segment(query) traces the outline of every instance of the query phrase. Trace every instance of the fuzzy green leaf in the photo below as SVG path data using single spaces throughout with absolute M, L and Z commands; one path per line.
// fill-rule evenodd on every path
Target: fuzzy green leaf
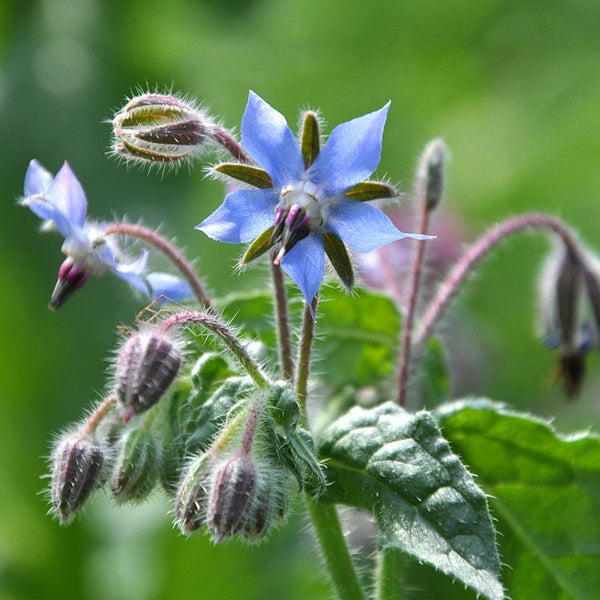
M 270 227 L 252 241 L 246 250 L 240 261 L 240 265 L 246 265 L 263 255 L 271 248 L 272 248 L 275 242 L 271 238 L 275 227 Z
M 512 411 L 503 405 L 485 400 L 467 400 L 440 407 L 436 414 L 446 437 L 478 476 L 478 481 L 492 497 L 491 502 L 502 533 L 503 558 L 512 568 L 505 573 L 509 596 L 515 598 L 543 598 L 547 600 L 586 599 L 598 598 L 600 586 L 600 436 L 589 432 L 568 436 L 561 435 L 547 422 L 529 415 Z
M 317 156 L 320 150 L 320 131 L 319 122 L 317 116 L 314 112 L 307 111 L 304 116 L 301 139 L 301 149 L 304 160 L 305 168 L 309 168 L 313 163 Z
M 212 169 L 216 172 L 251 185 L 260 189 L 266 189 L 273 186 L 272 180 L 266 171 L 257 167 L 236 163 L 223 163 L 216 166 Z
M 353 408 L 325 431 L 319 445 L 320 457 L 327 460 L 329 486 L 323 500 L 357 506 L 372 511 L 377 521 L 383 546 L 395 547 L 455 578 L 489 599 L 500 600 L 505 596 L 499 578 L 500 562 L 497 554 L 494 528 L 489 514 L 485 495 L 442 436 L 431 414 L 427 412 L 411 414 L 394 404 L 386 403 L 373 409 Z
M 383 182 L 371 181 L 363 181 L 353 187 L 345 193 L 345 197 L 359 201 L 368 201 L 378 199 L 397 197 L 399 195 L 397 190 L 389 184 Z
M 352 264 L 344 243 L 338 236 L 326 232 L 323 237 L 324 241 L 324 249 L 334 269 L 345 287 L 349 290 L 353 289 L 354 281 L 354 276 Z

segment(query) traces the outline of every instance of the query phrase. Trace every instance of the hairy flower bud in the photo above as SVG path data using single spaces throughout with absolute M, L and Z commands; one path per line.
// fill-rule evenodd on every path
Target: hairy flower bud
M 259 486 L 257 479 L 257 471 L 252 458 L 248 455 L 236 455 L 221 464 L 215 469 L 207 502 L 206 520 L 216 542 L 220 542 L 233 535 L 242 532 L 250 517 Z
M 114 118 L 112 123 L 114 136 L 113 149 L 116 154 L 125 158 L 144 162 L 168 164 L 178 162 L 196 153 L 212 136 L 213 124 L 204 113 L 191 104 L 171 95 L 155 94 L 144 94 L 130 100 Z
M 210 470 L 213 464 L 212 458 L 207 452 L 194 458 L 185 471 L 175 499 L 175 512 L 176 522 L 183 534 L 190 534 L 203 524 L 205 516 L 205 507 L 210 476 Z
M 105 453 L 101 446 L 94 441 L 83 437 L 78 433 L 66 435 L 57 445 L 52 455 L 51 489 L 50 489 L 52 509 L 56 514 L 62 524 L 66 524 L 75 513 L 82 506 L 89 496 L 102 482 L 102 471 L 106 461 Z
M 110 483 L 111 492 L 119 503 L 130 501 L 141 501 L 151 492 L 157 480 L 160 467 L 160 450 L 151 430 L 129 430 L 121 440 L 118 454 L 114 465 Z
M 437 207 L 443 194 L 444 182 L 444 168 L 446 160 L 447 150 L 446 146 L 442 139 L 436 138 L 428 143 L 420 158 L 417 170 L 417 183 L 418 193 L 423 196 L 428 210 L 432 210 Z
M 71 295 L 75 291 L 84 285 L 88 279 L 88 274 L 80 263 L 76 262 L 70 257 L 63 261 L 59 269 L 57 282 L 51 296 L 49 307 L 52 311 L 58 309 Z
M 119 401 L 126 409 L 125 420 L 148 409 L 159 401 L 174 380 L 183 362 L 182 354 L 176 343 L 165 334 L 157 331 L 144 331 L 133 335 L 128 339 L 122 348 L 117 359 L 115 376 L 116 394 Z

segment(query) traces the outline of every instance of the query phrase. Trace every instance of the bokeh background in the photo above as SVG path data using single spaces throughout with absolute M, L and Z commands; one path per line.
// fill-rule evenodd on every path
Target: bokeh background
M 166 502 L 159 496 L 137 510 L 117 508 L 101 497 L 71 527 L 61 528 L 47 516 L 43 476 L 51 435 L 78 417 L 103 388 L 108 357 L 116 339 L 116 325 L 130 323 L 144 302 L 111 276 L 92 281 L 56 314 L 45 308 L 61 261 L 59 236 L 38 234 L 38 218 L 17 205 L 28 160 L 35 157 L 54 172 L 67 158 L 87 191 L 91 214 L 99 219 L 125 215 L 173 234 L 197 262 L 216 293 L 258 285 L 261 270 L 238 276 L 230 269 L 240 249 L 214 243 L 192 228 L 222 201 L 221 185 L 204 179 L 202 166 L 161 174 L 126 168 L 106 156 L 110 129 L 105 122 L 133 91 L 176 89 L 204 102 L 231 127 L 239 124 L 249 88 L 255 90 L 294 122 L 299 108 L 320 108 L 328 123 L 335 124 L 377 108 L 392 98 L 380 171 L 409 191 L 417 155 L 430 137 L 443 135 L 452 153 L 445 213 L 438 216 L 439 227 L 451 222 L 468 242 L 497 220 L 519 211 L 546 210 L 571 222 L 591 248 L 600 250 L 600 172 L 600 9 L 596 0 L 482 1 L 247 0 L 222 1 L 1 0 L 0 9 L 0 290 L 0 598 L 137 598 L 316 599 L 330 597 L 300 515 L 259 550 L 236 545 L 215 547 L 201 534 L 186 541 L 169 525 Z M 591 355 L 583 396 L 569 406 L 550 382 L 556 359 L 540 342 L 535 329 L 536 278 L 549 245 L 542 235 L 524 235 L 507 243 L 487 260 L 448 319 L 447 330 L 465 356 L 452 384 L 459 394 L 469 390 L 555 419 L 560 430 L 569 431 L 598 422 L 600 379 L 596 357 Z M 429 597 L 417 584 L 410 597 Z M 457 597 L 475 597 L 459 588 Z

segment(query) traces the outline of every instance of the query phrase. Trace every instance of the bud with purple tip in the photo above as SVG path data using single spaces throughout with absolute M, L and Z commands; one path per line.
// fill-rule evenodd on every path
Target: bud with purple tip
M 176 377 L 183 362 L 183 356 L 178 344 L 169 336 L 161 331 L 149 330 L 134 334 L 126 341 L 117 358 L 115 377 L 117 399 L 125 409 L 125 420 L 150 408 L 160 400 Z
M 49 304 L 50 309 L 55 310 L 59 308 L 71 295 L 75 291 L 83 286 L 87 281 L 89 276 L 87 272 L 81 264 L 76 262 L 69 256 L 61 265 L 59 269 L 57 282 L 51 296 Z
M 66 524 L 76 512 L 80 509 L 91 493 L 101 485 L 103 480 L 103 468 L 107 465 L 105 450 L 93 439 L 77 432 L 72 434 L 68 434 L 57 444 L 52 456 L 51 486 L 50 490 L 52 510 L 58 517 L 62 525 Z

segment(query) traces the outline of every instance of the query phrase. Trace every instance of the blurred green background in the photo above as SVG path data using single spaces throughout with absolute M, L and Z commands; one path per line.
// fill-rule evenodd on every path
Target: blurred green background
M 558 1 L 414 1 L 314 0 L 196 1 L 4 0 L 0 2 L 0 178 L 3 200 L 0 204 L 1 295 L 0 338 L 0 598 L 116 598 L 317 599 L 330 597 L 300 515 L 259 550 L 237 545 L 214 547 L 202 534 L 186 540 L 171 528 L 165 500 L 157 498 L 138 510 L 116 508 L 101 497 L 68 529 L 47 518 L 43 476 L 51 435 L 78 418 L 104 387 L 107 359 L 116 341 L 116 325 L 130 323 L 143 304 L 120 281 L 108 276 L 91 282 L 55 315 L 45 308 L 61 261 L 59 236 L 37 234 L 38 218 L 17 205 L 28 160 L 35 157 L 54 173 L 67 158 L 87 191 L 91 214 L 98 219 L 126 215 L 175 236 L 197 262 L 214 292 L 255 286 L 261 271 L 235 276 L 230 269 L 240 249 L 210 241 L 192 228 L 222 200 L 222 185 L 204 179 L 201 166 L 161 175 L 123 167 L 106 157 L 110 130 L 105 122 L 134 90 L 177 89 L 204 102 L 231 127 L 239 124 L 249 88 L 256 91 L 295 123 L 298 108 L 317 107 L 331 125 L 375 109 L 392 98 L 380 171 L 409 191 L 416 159 L 427 140 L 441 134 L 453 153 L 446 204 L 461 222 L 467 242 L 495 221 L 516 212 L 543 209 L 567 219 L 592 248 L 600 249 L 600 174 L 600 9 L 596 0 Z M 476 350 L 469 390 L 548 416 L 556 415 L 558 428 L 566 431 L 598 421 L 599 370 L 594 356 L 581 400 L 566 406 L 558 388 L 549 385 L 556 358 L 541 346 L 534 329 L 536 276 L 549 246 L 542 236 L 523 236 L 507 244 L 487 261 L 454 312 Z M 432 597 L 417 585 L 410 597 Z M 475 597 L 459 588 L 457 597 Z

